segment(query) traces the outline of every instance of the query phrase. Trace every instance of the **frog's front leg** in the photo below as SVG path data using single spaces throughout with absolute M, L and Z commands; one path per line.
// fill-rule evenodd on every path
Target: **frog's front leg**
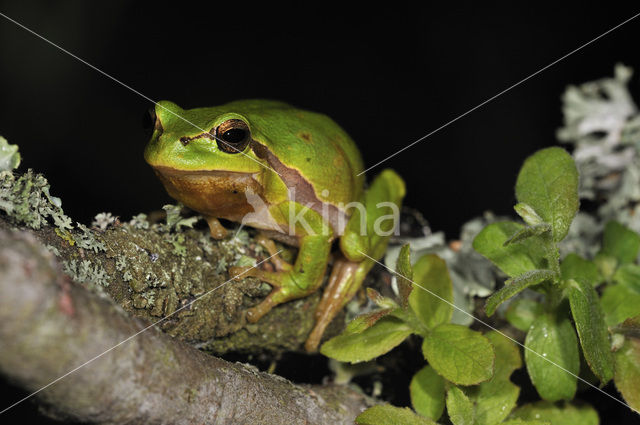
M 244 277 L 251 276 L 256 277 L 270 284 L 273 288 L 271 293 L 258 305 L 247 311 L 247 318 L 249 322 L 255 323 L 277 305 L 292 300 L 304 297 L 316 291 L 322 284 L 329 256 L 333 234 L 330 227 L 325 223 L 317 212 L 294 202 L 288 201 L 270 209 L 277 222 L 285 222 L 294 234 L 299 237 L 300 245 L 298 255 L 292 267 L 273 272 L 261 270 L 251 267 L 234 267 L 229 270 L 231 275 Z M 269 252 L 271 247 L 267 246 Z

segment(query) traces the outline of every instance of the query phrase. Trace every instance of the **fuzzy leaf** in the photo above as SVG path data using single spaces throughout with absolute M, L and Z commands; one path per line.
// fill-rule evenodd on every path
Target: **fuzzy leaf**
M 547 223 L 543 223 L 533 226 L 527 226 L 517 232 L 507 240 L 504 244 L 505 246 L 509 245 L 513 243 L 519 242 L 528 238 L 541 235 L 551 230 L 551 226 Z
M 599 425 L 599 418 L 597 413 L 593 407 L 586 405 L 578 407 L 568 403 L 559 406 L 547 401 L 540 401 L 538 402 L 524 405 L 515 410 L 511 416 L 515 419 L 521 419 L 529 421 L 533 420 L 546 421 L 552 425 Z
M 540 283 L 546 280 L 551 279 L 556 275 L 550 270 L 531 270 L 521 275 L 506 281 L 504 287 L 490 296 L 487 300 L 485 306 L 485 310 L 488 316 L 492 316 L 499 305 L 520 292 L 529 287 Z
M 594 261 L 601 275 L 605 281 L 610 282 L 618 266 L 618 260 L 614 257 L 600 252 L 594 256 Z
M 365 313 L 358 316 L 353 319 L 346 327 L 344 333 L 355 334 L 360 333 L 374 325 L 378 321 L 389 314 L 394 310 L 390 309 L 381 309 L 369 313 Z
M 355 421 L 358 425 L 438 425 L 434 421 L 420 416 L 416 414 L 408 408 L 400 408 L 386 404 L 384 405 L 376 405 L 366 410 L 357 417 Z
M 459 387 L 452 386 L 447 393 L 446 404 L 449 418 L 454 425 L 474 425 L 475 421 L 475 411 L 473 403 L 469 399 Z
M 367 288 L 366 291 L 367 297 L 379 307 L 386 309 L 393 309 L 398 308 L 397 303 L 392 299 L 388 297 L 383 296 L 376 290 L 372 288 Z
M 573 279 L 582 280 L 596 286 L 603 281 L 597 266 L 594 262 L 587 260 L 574 253 L 569 253 L 564 259 L 561 264 L 561 276 L 563 280 Z
M 401 249 L 396 262 L 396 280 L 401 306 L 405 309 L 408 305 L 408 300 L 413 288 L 412 282 L 413 278 L 413 270 L 411 265 L 410 248 L 409 244 L 405 244 Z
M 474 385 L 487 380 L 493 376 L 495 355 L 493 347 L 485 336 L 460 325 L 450 324 L 444 324 L 435 328 L 427 334 L 423 342 L 422 348 L 425 358 L 438 373 L 446 379 L 458 385 Z
M 515 406 L 520 392 L 519 388 L 508 379 L 514 370 L 523 366 L 518 346 L 504 336 L 495 331 L 491 331 L 485 335 L 493 345 L 495 352 L 495 369 L 493 377 L 488 381 L 476 386 L 470 387 L 464 392 L 475 405 L 475 425 L 492 425 L 500 423 L 508 416 Z
M 435 254 L 428 254 L 423 256 L 414 264 L 413 269 L 414 281 L 416 285 L 409 296 L 409 304 L 416 315 L 428 330 L 444 323 L 448 323 L 451 319 L 453 311 L 453 288 L 447 267 L 446 262 Z
M 539 303 L 533 300 L 525 298 L 521 298 L 510 303 L 505 313 L 505 317 L 511 325 L 524 332 L 527 332 L 536 317 L 543 313 L 543 306 Z
M 536 213 L 547 223 L 551 224 L 554 241 L 560 241 L 566 236 L 572 221 L 578 210 L 579 205 L 578 190 L 578 173 L 573 159 L 567 151 L 558 147 L 551 147 L 537 152 L 526 159 L 519 173 L 516 184 L 516 196 L 519 201 L 531 206 Z
M 617 259 L 620 264 L 632 263 L 637 258 L 640 247 L 640 235 L 621 224 L 615 221 L 610 221 L 605 226 L 602 249 L 602 253 L 609 255 Z
M 437 374 L 433 368 L 429 366 L 425 366 L 413 376 L 409 387 L 412 405 L 416 412 L 426 417 L 434 420 L 438 420 L 443 412 L 445 404 L 444 380 L 441 376 Z
M 531 270 L 546 268 L 545 252 L 543 247 L 533 238 L 526 239 L 518 243 L 511 244 L 504 246 L 505 242 L 516 233 L 525 227 L 517 222 L 504 221 L 490 224 L 483 229 L 475 238 L 473 242 L 473 246 L 475 250 L 487 258 L 504 272 L 511 277 L 517 276 Z
M 345 332 L 331 339 L 323 344 L 320 350 L 322 354 L 340 361 L 355 363 L 367 361 L 386 353 L 404 341 L 404 339 L 412 333 L 412 329 L 398 318 L 387 316 L 377 322 L 372 326 L 359 333 L 353 333 Z
M 541 398 L 551 401 L 574 398 L 577 386 L 577 376 L 580 364 L 577 338 L 573 326 L 568 318 L 555 318 L 551 314 L 545 313 L 536 318 L 528 332 L 525 341 L 525 361 L 529 375 Z M 572 375 L 564 370 L 570 371 Z
M 614 379 L 616 386 L 628 404 L 637 411 L 640 411 L 640 338 L 625 338 L 625 341 L 621 348 L 615 353 L 615 358 L 616 366 Z
M 640 314 L 640 294 L 633 291 L 624 285 L 619 284 L 615 284 L 605 288 L 600 301 L 604 315 L 606 326 L 613 326 L 622 322 L 626 319 L 636 316 Z
M 501 423 L 501 425 L 553 425 L 548 421 L 534 420 L 512 419 L 511 419 Z
M 610 346 L 609 336 L 597 294 L 591 283 L 573 280 L 568 280 L 569 286 L 568 290 L 571 309 L 585 359 L 590 368 L 604 386 L 613 376 L 614 361 Z
M 544 223 L 544 221 L 535 211 L 531 206 L 525 203 L 519 203 L 514 206 L 514 209 L 517 213 L 523 220 L 526 223 L 530 226 L 536 226 Z
M 622 285 L 639 294 L 640 294 L 640 266 L 635 264 L 622 264 L 616 271 L 613 276 L 613 280 L 618 283 Z

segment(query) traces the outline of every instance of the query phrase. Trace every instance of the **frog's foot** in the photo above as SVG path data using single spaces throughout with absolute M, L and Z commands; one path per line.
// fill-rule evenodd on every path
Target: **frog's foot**
M 344 258 L 339 258 L 335 262 L 326 288 L 316 310 L 315 315 L 316 323 L 305 344 L 306 351 L 315 353 L 326 328 L 344 306 L 353 296 L 359 287 L 366 273 L 361 273 L 362 263 L 349 261 Z
M 210 229 L 210 233 L 213 238 L 218 240 L 226 238 L 228 232 L 226 228 L 221 224 L 217 218 L 213 217 L 205 217 Z
M 271 292 L 261 303 L 254 307 L 247 310 L 246 315 L 247 322 L 256 323 L 274 307 L 282 303 L 295 299 L 301 298 L 311 293 L 316 289 L 308 290 L 301 289 L 294 281 L 292 272 L 273 272 L 261 270 L 254 267 L 232 267 L 228 270 L 234 279 L 240 278 L 255 277 L 270 284 L 273 288 Z
M 270 261 L 274 266 L 277 271 L 290 271 L 293 266 L 289 263 L 282 259 L 279 254 L 279 251 L 273 240 L 268 237 L 261 232 L 255 239 L 257 243 L 267 250 L 270 256 Z

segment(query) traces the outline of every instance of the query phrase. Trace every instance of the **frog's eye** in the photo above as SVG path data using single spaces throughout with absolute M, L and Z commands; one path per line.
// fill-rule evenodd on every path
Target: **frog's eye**
M 216 139 L 219 149 L 228 153 L 241 153 L 249 143 L 251 139 L 251 137 L 248 125 L 243 121 L 239 119 L 231 119 L 224 122 L 215 128 L 213 132 L 214 138 Z

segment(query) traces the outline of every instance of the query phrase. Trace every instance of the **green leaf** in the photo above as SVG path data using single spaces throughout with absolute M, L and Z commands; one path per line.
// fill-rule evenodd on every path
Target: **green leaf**
M 537 316 L 543 313 L 543 306 L 539 303 L 531 299 L 525 298 L 521 298 L 510 303 L 505 313 L 505 317 L 514 327 L 526 333 Z
M 517 213 L 523 220 L 526 223 L 530 226 L 536 226 L 545 223 L 543 219 L 539 216 L 531 206 L 525 203 L 519 203 L 514 206 L 514 209 Z
M 625 341 L 621 348 L 615 353 L 615 360 L 616 364 L 614 380 L 617 388 L 623 396 L 628 405 L 640 412 L 640 339 L 636 338 L 625 338 Z
M 490 331 L 484 336 L 490 341 L 494 348 L 495 352 L 495 366 L 494 375 L 489 383 L 493 381 L 507 381 L 513 372 L 523 366 L 519 348 L 515 343 L 503 335 L 496 331 Z M 486 385 L 484 383 L 479 386 Z
M 386 309 L 395 309 L 399 307 L 397 303 L 391 298 L 383 296 L 376 290 L 372 288 L 367 288 L 366 291 L 367 297 L 379 307 Z
M 381 309 L 369 313 L 365 313 L 358 316 L 353 319 L 346 327 L 344 333 L 347 334 L 355 334 L 360 333 L 374 325 L 378 321 L 389 314 L 394 311 L 391 309 Z
M 501 423 L 503 425 L 551 425 L 550 421 L 532 420 L 515 419 L 511 419 Z
M 603 386 L 613 377 L 614 361 L 607 328 L 597 294 L 591 283 L 573 280 L 569 280 L 568 294 L 572 313 L 586 362 L 595 375 L 599 378 Z
M 526 159 L 519 173 L 516 184 L 516 196 L 519 202 L 525 203 L 530 206 L 544 221 L 552 226 L 553 239 L 557 242 L 563 239 L 567 234 L 572 221 L 579 208 L 578 187 L 578 172 L 572 157 L 564 149 L 557 147 L 551 147 L 537 152 Z
M 605 288 L 600 301 L 604 315 L 606 326 L 613 326 L 622 322 L 626 319 L 636 316 L 640 314 L 640 294 L 633 291 L 624 285 L 619 284 L 615 284 Z
M 528 238 L 535 236 L 539 236 L 551 230 L 551 226 L 547 223 L 542 223 L 534 226 L 527 226 L 522 229 L 515 234 L 507 240 L 504 244 L 506 246 L 513 243 L 519 242 Z
M 567 280 L 571 279 L 582 280 L 589 283 L 594 286 L 597 286 L 603 279 L 598 269 L 597 265 L 593 262 L 585 259 L 574 253 L 569 253 L 564 259 L 561 264 L 561 276 L 563 280 Z
M 553 425 L 599 425 L 599 418 L 597 412 L 590 405 L 583 405 L 579 407 L 566 403 L 559 406 L 547 401 L 541 401 L 524 405 L 515 410 L 511 416 L 515 419 L 547 421 Z
M 0 136 L 0 171 L 10 171 L 18 167 L 21 161 L 21 157 L 18 151 L 18 145 L 13 145 L 8 143 L 6 139 Z
M 574 398 L 577 386 L 577 375 L 579 371 L 580 364 L 577 338 L 573 327 L 569 319 L 565 317 L 555 319 L 550 313 L 545 313 L 536 318 L 528 332 L 525 341 L 525 361 L 529 375 L 541 398 L 551 401 Z
M 444 324 L 435 328 L 427 334 L 423 342 L 422 348 L 425 358 L 434 369 L 447 380 L 459 385 L 474 385 L 489 379 L 493 376 L 495 355 L 493 347 L 485 336 L 460 325 L 450 324 Z
M 512 236 L 524 228 L 524 225 L 514 222 L 505 221 L 488 224 L 476 237 L 473 242 L 473 246 L 475 250 L 487 258 L 509 276 L 514 277 L 531 270 L 546 268 L 545 252 L 544 248 L 536 238 L 530 238 L 517 243 L 504 246 L 505 242 Z
M 614 257 L 600 252 L 596 254 L 593 261 L 596 264 L 601 275 L 606 282 L 611 282 L 613 276 L 616 271 L 618 264 L 618 260 Z
M 475 411 L 473 403 L 468 398 L 460 388 L 453 386 L 447 392 L 446 404 L 449 418 L 454 425 L 474 425 L 475 421 Z
M 631 263 L 637 258 L 640 247 L 640 235 L 621 224 L 615 221 L 611 221 L 606 224 L 604 232 L 602 251 L 601 252 L 617 259 L 620 264 Z
M 323 344 L 320 350 L 322 354 L 340 361 L 355 363 L 367 361 L 386 353 L 404 341 L 404 339 L 412 333 L 412 329 L 400 319 L 390 316 L 386 316 L 377 322 L 372 326 L 359 333 L 345 332 L 331 339 Z
M 421 415 L 434 420 L 438 420 L 442 414 L 444 409 L 445 403 L 444 380 L 441 376 L 437 374 L 433 368 L 429 366 L 425 366 L 413 376 L 409 388 L 413 408 Z
M 434 421 L 420 416 L 416 414 L 408 408 L 399 408 L 387 404 L 383 405 L 376 405 L 366 410 L 356 418 L 356 423 L 360 425 L 438 425 Z
M 513 371 L 521 367 L 522 363 L 518 346 L 509 339 L 495 331 L 485 334 L 495 348 L 495 369 L 493 377 L 488 381 L 467 389 L 466 394 L 475 406 L 475 425 L 493 425 L 502 422 L 510 413 L 516 405 L 519 394 L 519 388 L 508 379 Z
M 447 267 L 446 262 L 435 254 L 428 254 L 423 256 L 414 264 L 413 269 L 414 281 L 416 286 L 409 296 L 409 304 L 420 321 L 425 325 L 427 329 L 431 329 L 443 323 L 448 323 L 451 319 L 453 311 L 453 288 Z
M 413 288 L 412 279 L 413 281 L 413 272 L 411 264 L 410 252 L 410 248 L 409 244 L 405 244 L 401 249 L 396 262 L 396 274 L 397 278 L 396 280 L 401 306 L 405 309 L 408 305 L 408 300 Z
M 614 332 L 620 333 L 627 336 L 635 338 L 640 339 L 640 315 L 630 318 L 626 319 L 623 323 L 615 327 L 611 330 Z
M 488 316 L 492 316 L 495 311 L 500 304 L 529 287 L 540 283 L 546 280 L 552 279 L 555 275 L 551 270 L 531 270 L 520 275 L 505 282 L 505 286 L 490 296 L 487 300 L 485 306 L 485 310 Z
M 618 268 L 613 276 L 614 281 L 621 284 L 639 294 L 640 294 L 640 266 L 635 264 L 623 264 Z

